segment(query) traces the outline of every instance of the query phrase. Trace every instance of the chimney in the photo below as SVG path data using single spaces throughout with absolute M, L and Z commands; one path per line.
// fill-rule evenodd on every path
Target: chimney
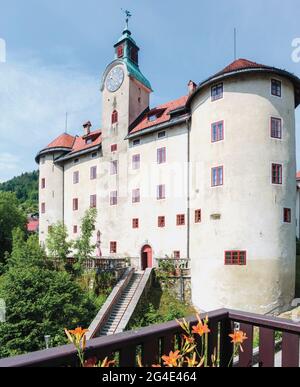
M 87 136 L 90 134 L 90 129 L 92 126 L 91 122 L 89 121 L 87 122 L 83 125 L 84 131 L 84 135 Z
M 195 91 L 197 87 L 196 83 L 191 80 L 190 80 L 188 84 L 188 95 L 190 95 Z

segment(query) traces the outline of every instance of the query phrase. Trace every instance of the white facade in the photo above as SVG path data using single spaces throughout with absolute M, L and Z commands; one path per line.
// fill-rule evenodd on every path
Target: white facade
M 98 214 L 94 238 L 101 231 L 101 249 L 103 256 L 120 257 L 132 257 L 133 264 L 139 267 L 155 264 L 154 258 L 172 257 L 176 254 L 191 260 L 193 303 L 202 310 L 226 307 L 263 313 L 275 312 L 288 306 L 294 297 L 295 281 L 296 175 L 295 130 L 295 107 L 299 102 L 299 80 L 290 74 L 277 69 L 251 64 L 244 60 L 235 62 L 235 67 L 204 82 L 186 98 L 178 102 L 170 103 L 149 112 L 150 85 L 140 72 L 136 59 L 132 61 L 128 52 L 138 49 L 127 30 L 116 46 L 118 58 L 105 69 L 102 85 L 103 109 L 101 142 L 77 149 L 60 149 L 58 141 L 54 146 L 45 148 L 37 157 L 40 165 L 40 180 L 45 179 L 45 187 L 40 189 L 40 204 L 45 203 L 45 213 L 40 216 L 40 240 L 45 242 L 49 225 L 61 220 L 67 225 L 70 237 L 77 238 L 81 230 L 76 230 L 85 211 L 90 205 L 90 195 L 96 195 Z M 246 260 L 237 265 L 224 262 L 225 252 L 244 252 Z M 212 143 L 211 125 L 223 121 L 224 139 Z M 211 183 L 212 168 L 223 166 L 223 184 L 214 188 Z M 282 120 L 281 138 L 271 138 L 271 117 Z M 272 164 L 282 165 L 282 183 L 272 184 Z M 223 88 L 222 98 L 212 101 L 212 88 L 219 83 Z M 271 85 L 274 78 L 281 84 L 281 96 L 271 95 Z M 139 189 L 140 202 L 132 203 L 133 191 Z M 165 158 L 158 164 L 158 151 L 165 148 Z M 140 166 L 135 170 L 132 159 L 139 154 Z M 290 222 L 284 221 L 284 208 L 291 215 Z M 117 203 L 112 204 L 110 198 L 113 192 L 117 192 Z M 91 179 L 91 167 L 97 167 L 96 179 Z M 112 162 L 117 162 L 117 173 L 111 174 Z M 164 217 L 164 227 L 159 227 L 158 217 Z M 116 68 L 119 78 L 113 79 L 111 71 Z M 201 211 L 201 221 L 195 219 L 196 211 Z M 112 121 L 113 111 L 118 113 L 117 122 Z M 78 173 L 79 181 L 74 185 L 74 172 Z M 78 199 L 78 210 L 73 207 L 74 198 Z M 182 225 L 178 223 L 178 215 L 183 215 Z M 112 242 L 116 242 L 116 252 L 112 252 Z M 148 254 L 148 262 L 143 261 L 144 253 Z M 138 228 L 133 227 L 134 221 L 138 221 Z M 159 200 L 158 191 L 164 197 Z M 81 139 L 88 142 L 89 136 Z

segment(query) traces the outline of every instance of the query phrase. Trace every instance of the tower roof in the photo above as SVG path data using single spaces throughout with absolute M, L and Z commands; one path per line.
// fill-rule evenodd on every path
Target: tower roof
M 54 148 L 67 148 L 71 149 L 73 146 L 75 139 L 75 137 L 66 133 L 64 133 L 59 136 L 46 147 L 47 149 Z
M 223 70 L 219 72 L 214 76 L 224 74 L 234 71 L 236 71 L 245 69 L 258 68 L 272 68 L 272 67 L 260 64 L 257 63 L 246 59 L 242 59 L 242 58 L 234 61 L 223 69 Z
M 138 54 L 139 50 L 140 50 L 135 41 L 132 37 L 132 33 L 128 28 L 128 26 L 126 26 L 122 34 L 122 35 L 114 46 L 116 50 L 116 60 L 122 61 L 126 66 L 129 75 L 133 77 L 150 90 L 152 90 L 151 84 L 148 80 L 142 73 L 139 68 L 138 58 Z M 122 54 L 118 55 L 118 48 L 121 47 L 120 53 Z
M 271 74 L 284 77 L 288 79 L 293 83 L 295 90 L 295 106 L 297 107 L 300 103 L 300 79 L 295 75 L 285 70 L 274 67 L 261 64 L 245 59 L 241 58 L 234 61 L 227 66 L 222 70 L 200 83 L 196 89 L 189 97 L 187 104 L 188 108 L 193 98 L 199 91 L 208 86 L 214 84 L 212 83 L 220 82 L 227 78 L 232 77 L 240 73 L 246 74 L 255 73 L 269 73 Z

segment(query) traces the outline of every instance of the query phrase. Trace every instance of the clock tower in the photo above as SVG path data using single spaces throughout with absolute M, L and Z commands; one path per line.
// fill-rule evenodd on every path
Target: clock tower
M 149 82 L 140 71 L 139 64 L 139 49 L 132 37 L 127 25 L 122 35 L 114 47 L 115 51 L 115 58 L 107 67 L 103 75 L 101 88 L 102 94 L 102 104 L 103 108 L 102 117 L 102 164 L 98 190 L 101 196 L 99 229 L 103 232 L 103 248 L 110 252 L 110 241 L 118 241 L 118 250 L 125 254 L 128 248 L 126 238 L 120 239 L 120 235 L 124 235 L 124 230 L 128 227 L 132 214 L 128 213 L 132 199 L 132 187 L 130 181 L 130 175 L 132 159 L 130 152 L 131 144 L 126 138 L 131 126 L 149 107 L 149 97 L 152 90 Z
M 114 46 L 115 52 L 115 59 L 109 64 L 104 72 L 101 89 L 103 97 L 103 112 L 102 119 L 103 145 L 107 145 L 107 141 L 120 145 L 120 150 L 126 146 L 127 141 L 124 140 L 127 135 L 130 126 L 145 110 L 149 108 L 149 97 L 152 90 L 150 83 L 141 72 L 139 66 L 139 48 L 132 37 L 127 25 L 118 41 Z

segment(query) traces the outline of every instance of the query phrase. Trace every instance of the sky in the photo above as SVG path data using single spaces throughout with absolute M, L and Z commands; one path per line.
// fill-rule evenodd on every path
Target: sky
M 238 0 L 188 0 L 184 2 L 177 0 L 84 0 L 0 0 L 0 182 L 27 171 L 38 169 L 33 159 L 37 153 L 65 130 L 65 116 L 68 111 L 68 132 L 80 135 L 84 121 L 91 120 L 94 129 L 101 128 L 101 103 L 100 82 L 104 69 L 114 58 L 113 46 L 120 36 L 125 24 L 125 19 L 121 9 L 129 9 L 133 16 L 129 24 L 133 36 L 140 48 L 140 69 L 151 82 L 154 92 L 151 98 L 151 106 L 177 98 L 187 93 L 187 82 L 191 79 L 198 83 L 223 68 L 234 60 L 233 29 L 237 28 L 237 57 L 285 69 L 300 77 L 300 63 L 292 60 L 293 40 L 300 37 L 300 0 L 253 0 L 249 2 Z M 300 106 L 296 112 L 297 126 L 297 161 L 300 169 Z M 6 41 L 6 61 L 1 64 L 1 48 Z

